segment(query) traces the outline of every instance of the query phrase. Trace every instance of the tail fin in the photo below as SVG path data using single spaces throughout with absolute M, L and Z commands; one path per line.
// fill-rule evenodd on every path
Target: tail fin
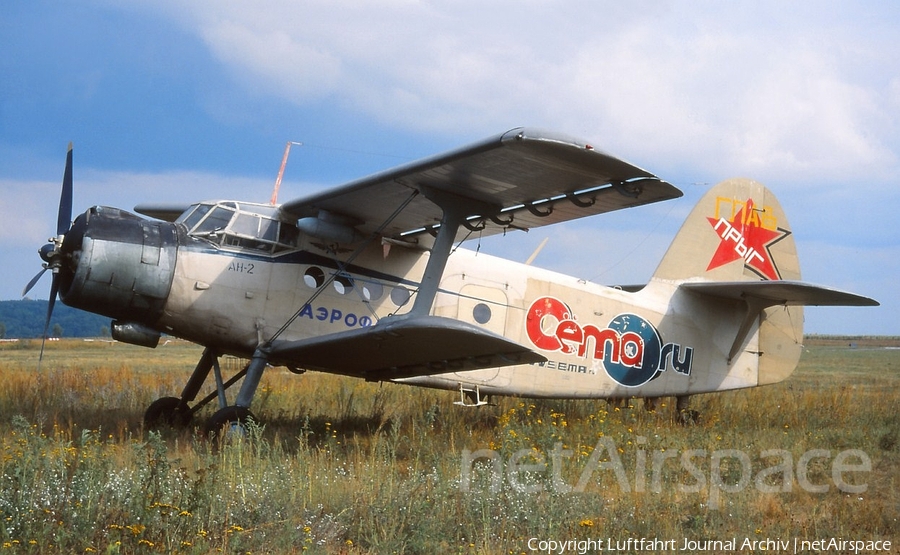
M 784 212 L 775 196 L 760 183 L 747 179 L 731 179 L 718 184 L 705 194 L 688 217 L 654 274 L 653 281 L 668 283 L 689 292 L 697 313 L 708 312 L 723 303 L 731 303 L 743 312 L 739 323 L 732 323 L 733 331 L 728 333 L 721 327 L 717 336 L 731 345 L 722 345 L 728 367 L 742 360 L 741 366 L 757 367 L 757 385 L 780 382 L 792 373 L 799 359 L 803 337 L 803 305 L 842 305 L 871 306 L 879 303 L 866 297 L 801 282 L 799 264 L 794 238 Z
M 710 189 L 697 204 L 678 233 L 655 273 L 653 278 L 675 282 L 696 278 L 719 281 L 800 280 L 800 271 L 796 248 L 787 219 L 776 197 L 764 185 L 752 180 L 740 178 L 723 181 Z
M 800 279 L 799 262 L 790 226 L 778 200 L 764 185 L 750 179 L 736 178 L 719 183 L 704 195 L 689 215 L 654 274 L 654 280 L 732 283 L 731 294 L 742 287 L 739 282 L 752 282 Z M 803 306 L 774 306 L 757 301 L 755 295 L 738 291 L 737 296 L 745 301 L 742 324 L 735 330 L 732 344 L 726 351 L 729 366 L 741 352 L 757 353 L 757 385 L 780 382 L 792 373 L 799 359 L 803 336 Z M 722 303 L 722 297 L 699 282 L 694 292 L 700 295 L 700 303 Z

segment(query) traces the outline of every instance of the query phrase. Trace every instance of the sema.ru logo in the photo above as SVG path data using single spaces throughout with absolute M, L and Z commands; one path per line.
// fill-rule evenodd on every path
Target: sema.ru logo
M 582 325 L 578 323 L 572 311 L 564 302 L 552 297 L 541 297 L 533 302 L 526 315 L 526 332 L 532 343 L 540 350 L 575 356 L 602 364 L 607 374 L 620 385 L 635 387 L 645 384 L 670 367 L 679 374 L 690 375 L 692 363 L 693 348 L 673 343 L 663 343 L 658 331 L 650 322 L 639 316 L 628 313 L 617 315 L 604 328 L 591 324 Z

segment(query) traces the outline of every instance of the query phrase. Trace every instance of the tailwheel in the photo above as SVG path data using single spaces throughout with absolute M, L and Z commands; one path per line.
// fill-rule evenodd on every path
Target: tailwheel
M 676 421 L 680 424 L 686 426 L 692 426 L 698 424 L 700 421 L 700 415 L 699 411 L 690 409 L 690 395 L 683 395 L 681 396 L 676 396 L 676 404 L 675 408 L 676 414 Z
M 166 426 L 173 427 L 185 427 L 190 424 L 193 414 L 189 407 L 182 399 L 175 397 L 164 397 L 152 402 L 144 414 L 144 423 L 146 428 L 150 429 L 154 429 Z
M 207 422 L 205 429 L 206 435 L 214 440 L 224 439 L 235 436 L 240 437 L 246 437 L 247 433 L 247 425 L 251 422 L 258 422 L 248 407 L 238 406 L 228 406 L 219 410 L 212 415 Z

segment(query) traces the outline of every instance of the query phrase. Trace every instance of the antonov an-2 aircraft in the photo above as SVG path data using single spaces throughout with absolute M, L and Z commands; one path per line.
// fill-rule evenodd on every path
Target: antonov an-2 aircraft
M 155 348 L 162 333 L 183 338 L 206 347 L 181 396 L 160 398 L 147 409 L 146 422 L 187 424 L 202 405 L 218 399 L 219 409 L 205 424 L 211 432 L 246 421 L 260 378 L 269 365 L 458 391 L 463 405 L 483 405 L 490 396 L 605 399 L 675 397 L 682 412 L 690 395 L 770 384 L 784 380 L 794 370 L 802 350 L 803 305 L 878 305 L 870 298 L 802 282 L 793 234 L 781 206 L 767 187 L 748 179 L 730 179 L 711 188 L 690 214 L 649 283 L 641 287 L 606 287 L 528 265 L 456 248 L 462 240 L 542 226 L 679 197 L 682 191 L 647 171 L 609 155 L 578 139 L 533 129 L 517 128 L 487 140 L 279 205 L 217 199 L 188 206 L 141 205 L 134 208 L 150 220 L 116 208 L 93 206 L 72 221 L 72 151 L 67 154 L 56 236 L 38 251 L 53 275 L 47 323 L 57 294 L 65 304 L 112 318 L 114 339 Z M 250 360 L 244 369 L 225 382 L 217 359 L 227 354 Z M 217 390 L 197 402 L 196 398 L 212 372 Z M 225 391 L 240 381 L 236 397 L 229 403 Z

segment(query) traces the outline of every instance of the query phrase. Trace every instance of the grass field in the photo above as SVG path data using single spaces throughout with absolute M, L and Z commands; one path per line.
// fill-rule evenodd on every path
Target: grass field
M 694 426 L 682 426 L 673 421 L 671 399 L 648 412 L 638 400 L 611 408 L 605 402 L 499 399 L 498 405 L 469 410 L 452 405 L 455 394 L 316 374 L 296 376 L 281 369 L 267 370 L 252 408 L 265 425 L 251 430 L 248 438 L 216 446 L 194 430 L 143 430 L 142 413 L 153 399 L 179 393 L 201 352 L 199 347 L 176 341 L 152 350 L 113 343 L 67 340 L 49 344 L 40 373 L 36 369 L 38 343 L 0 343 L 0 553 L 510 553 L 647 552 L 650 539 L 667 552 L 679 551 L 686 540 L 713 553 L 730 547 L 749 553 L 796 541 L 892 541 L 894 552 L 900 543 L 900 356 L 896 340 L 810 339 L 797 372 L 784 383 L 764 388 L 696 397 L 691 406 L 702 415 Z M 800 543 L 801 552 L 852 552 L 854 544 L 824 544 Z

